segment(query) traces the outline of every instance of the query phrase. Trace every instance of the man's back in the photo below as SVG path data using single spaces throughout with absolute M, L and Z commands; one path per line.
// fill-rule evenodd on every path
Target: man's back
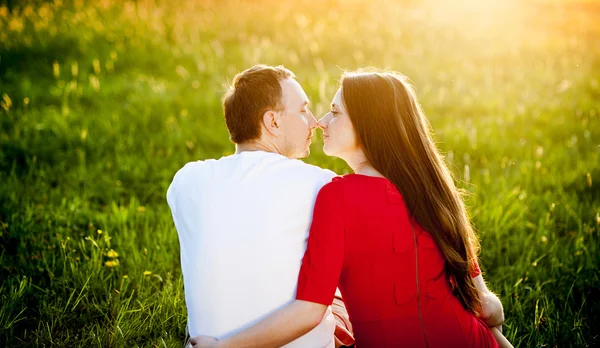
M 314 202 L 319 189 L 333 178 L 335 173 L 269 152 L 252 151 L 213 160 L 190 162 L 176 174 L 167 195 L 179 236 L 188 315 L 188 325 L 191 336 L 204 335 L 222 338 L 243 330 L 294 299 L 297 285 L 297 278 L 305 248 L 311 221 Z M 312 331 L 289 345 L 295 347 L 323 347 L 331 345 L 335 323 L 329 310 L 322 323 Z

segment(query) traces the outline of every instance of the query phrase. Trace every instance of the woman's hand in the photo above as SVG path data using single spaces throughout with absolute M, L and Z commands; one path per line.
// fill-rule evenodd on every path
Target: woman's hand
M 501 326 L 504 321 L 504 316 L 502 304 L 496 295 L 490 292 L 488 293 L 479 293 L 481 304 L 481 309 L 480 316 L 486 323 L 490 327 L 494 327 Z
M 480 318 L 486 322 L 489 327 L 496 327 L 502 325 L 504 318 L 503 308 L 501 302 L 497 296 L 488 289 L 481 275 L 480 275 L 472 279 L 477 290 L 481 304 L 481 309 L 479 315 Z
M 206 336 L 196 336 L 192 338 L 191 337 L 190 343 L 193 348 L 213 348 L 217 347 L 218 341 L 218 340 L 212 337 Z

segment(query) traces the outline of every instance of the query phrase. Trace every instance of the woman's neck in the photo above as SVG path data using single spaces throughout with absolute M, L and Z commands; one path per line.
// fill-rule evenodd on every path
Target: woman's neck
M 357 174 L 368 176 L 379 177 L 384 177 L 384 175 L 382 174 L 370 165 L 370 163 L 367 163 L 353 171 Z
M 358 151 L 357 153 L 346 160 L 347 165 L 348 164 L 355 174 L 378 177 L 385 177 L 380 172 L 375 169 L 367 159 L 362 151 Z

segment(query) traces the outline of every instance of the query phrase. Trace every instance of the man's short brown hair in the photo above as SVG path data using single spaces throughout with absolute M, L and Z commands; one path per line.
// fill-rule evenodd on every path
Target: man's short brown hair
M 279 111 L 283 110 L 281 80 L 288 78 L 296 78 L 292 72 L 282 66 L 270 66 L 258 64 L 236 75 L 231 86 L 223 98 L 223 107 L 226 124 L 230 134 L 231 141 L 237 144 L 260 138 L 261 134 L 261 129 L 260 125 L 263 114 L 269 110 Z

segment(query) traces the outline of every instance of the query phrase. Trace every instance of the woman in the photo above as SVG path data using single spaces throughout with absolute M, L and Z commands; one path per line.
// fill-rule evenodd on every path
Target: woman
M 355 173 L 337 178 L 323 187 L 317 198 L 308 245 L 299 276 L 297 300 L 245 331 L 221 341 L 203 337 L 193 339 L 197 347 L 276 347 L 287 343 L 309 331 L 319 323 L 326 309 L 332 302 L 336 288 L 340 289 L 348 310 L 354 331 L 357 347 L 493 347 L 511 344 L 502 336 L 499 326 L 504 322 L 501 301 L 486 288 L 476 260 L 478 242 L 453 179 L 431 137 L 428 123 L 406 78 L 396 73 L 355 72 L 344 74 L 330 110 L 318 123 L 323 130 L 325 154 L 344 159 Z

